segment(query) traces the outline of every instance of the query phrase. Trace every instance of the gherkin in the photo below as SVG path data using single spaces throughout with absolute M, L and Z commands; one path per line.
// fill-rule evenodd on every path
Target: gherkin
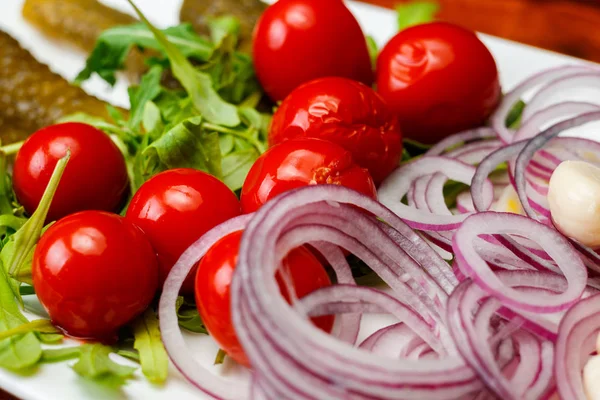
M 76 112 L 82 112 L 101 117 L 108 118 L 105 103 L 85 93 L 81 88 L 73 86 L 62 77 L 54 73 L 45 65 L 40 63 L 13 38 L 4 32 L 0 31 L 0 140 L 5 144 L 25 139 L 29 135 L 40 128 L 54 123 L 57 119 Z
M 195 31 L 199 33 L 208 34 L 207 18 L 225 15 L 232 15 L 238 18 L 241 24 L 240 41 L 240 50 L 247 53 L 251 53 L 252 33 L 255 25 L 258 19 L 267 7 L 267 5 L 259 0 L 184 0 L 180 13 L 180 18 L 182 22 L 187 22 L 191 23 Z
M 96 0 L 25 0 L 22 12 L 24 18 L 44 33 L 47 37 L 76 46 L 88 53 L 94 49 L 97 39 L 104 30 L 117 26 L 131 24 L 137 21 L 134 17 L 104 5 Z M 129 55 L 126 61 L 126 70 L 130 79 L 135 81 L 146 69 L 144 62 L 144 56 L 135 48 Z
M 25 0 L 22 12 L 24 18 L 39 29 L 47 36 L 73 44 L 87 52 L 92 51 L 99 36 L 103 31 L 114 26 L 131 24 L 136 21 L 133 17 L 106 6 L 95 0 Z

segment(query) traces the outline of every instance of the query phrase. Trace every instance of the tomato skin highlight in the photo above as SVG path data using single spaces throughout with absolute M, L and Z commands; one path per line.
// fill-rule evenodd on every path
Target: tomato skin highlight
M 349 79 L 336 77 L 328 77 L 311 81 L 295 89 L 283 102 L 274 115 L 269 132 L 269 144 L 273 145 L 292 138 L 313 137 L 328 140 L 340 145 L 351 152 L 354 160 L 362 167 L 368 169 L 376 184 L 380 183 L 399 165 L 402 152 L 402 136 L 397 118 L 388 108 L 383 99 L 369 87 L 363 84 Z
M 377 64 L 377 90 L 386 101 L 391 109 L 398 114 L 403 132 L 406 137 L 423 143 L 432 144 L 454 133 L 479 126 L 484 123 L 499 102 L 501 94 L 498 71 L 492 54 L 473 32 L 449 23 L 435 22 L 405 29 L 392 38 L 380 53 Z
M 42 236 L 34 252 L 32 271 L 34 287 L 39 300 L 48 312 L 52 322 L 72 336 L 91 339 L 110 340 L 114 338 L 118 329 L 130 321 L 147 308 L 153 298 L 158 286 L 158 267 L 155 253 L 141 230 L 118 215 L 101 211 L 84 211 L 63 218 L 50 227 Z
M 313 138 L 287 140 L 270 148 L 258 158 L 250 170 L 243 185 L 241 195 L 242 210 L 246 213 L 254 212 L 269 200 L 284 192 L 304 186 L 316 184 L 337 184 L 353 189 L 374 199 L 377 198 L 376 189 L 373 181 L 367 170 L 359 167 L 353 160 L 351 153 L 335 143 Z
M 230 286 L 237 261 L 240 243 L 243 231 L 238 231 L 225 236 L 212 246 L 200 262 L 195 282 L 196 286 L 195 297 L 198 310 L 205 325 L 210 334 L 224 351 L 237 362 L 249 368 L 250 364 L 238 340 L 232 323 L 230 293 Z M 309 250 L 302 246 L 291 251 L 283 260 L 283 266 L 289 273 L 298 298 L 301 298 L 317 289 L 331 285 L 331 281 L 322 265 Z M 314 325 L 326 332 L 330 333 L 333 328 L 334 316 L 322 316 L 310 319 Z M 283 296 L 290 303 L 289 296 L 278 271 L 276 278 Z
M 255 27 L 253 46 L 253 59 L 257 76 L 267 94 L 275 101 L 283 100 L 291 91 L 301 84 L 320 77 L 331 76 L 339 76 L 353 79 L 371 85 L 373 81 L 373 72 L 365 38 L 357 21 L 341 0 L 280 0 L 266 9 Z
M 157 174 L 142 185 L 133 197 L 127 210 L 126 219 L 140 227 L 148 238 L 158 257 L 160 270 L 160 283 L 161 287 L 174 264 L 188 247 L 214 226 L 241 214 L 241 209 L 239 201 L 233 192 L 223 183 L 213 176 L 204 172 L 192 169 L 174 169 Z M 193 294 L 195 268 L 184 282 L 182 293 Z
M 18 200 L 24 207 L 28 214 L 32 214 L 37 208 L 57 163 L 70 148 L 71 155 L 48 212 L 47 221 L 54 221 L 73 213 L 85 210 L 118 211 L 128 193 L 129 183 L 125 161 L 119 149 L 105 133 L 87 124 L 73 122 L 53 125 L 39 130 L 28 138 L 16 155 L 13 171 L 13 187 Z

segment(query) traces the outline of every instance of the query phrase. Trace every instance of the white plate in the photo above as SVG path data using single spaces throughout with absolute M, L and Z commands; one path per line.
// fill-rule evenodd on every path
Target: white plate
M 204 398 L 203 394 L 192 387 L 172 368 L 169 380 L 163 387 L 156 387 L 148 383 L 138 370 L 136 378 L 118 391 L 112 391 L 78 377 L 71 369 L 68 363 L 45 365 L 33 374 L 26 376 L 19 375 L 0 369 L 0 387 L 25 400 L 68 399 L 140 399 L 146 400 L 171 398 L 180 400 Z M 84 65 L 85 55 L 68 47 L 59 46 L 45 38 L 31 26 L 24 22 L 20 14 L 22 0 L 1 0 L 0 5 L 0 27 L 15 37 L 41 61 L 50 65 L 53 70 L 71 80 Z M 559 65 L 584 63 L 584 61 L 489 36 L 481 35 L 495 57 L 501 74 L 502 87 L 506 90 L 536 71 Z M 396 18 L 394 12 L 382 8 L 351 2 L 351 8 L 366 33 L 374 37 L 381 47 L 396 32 Z M 181 0 L 136 0 L 138 4 L 152 22 L 163 28 L 177 23 Z M 98 79 L 92 79 L 83 86 L 87 91 L 116 105 L 127 106 L 126 84 L 121 82 L 113 89 Z M 212 365 L 217 348 L 207 336 L 187 334 L 186 338 L 192 351 L 205 366 Z M 236 379 L 245 379 L 248 373 L 230 361 L 221 366 L 214 368 L 215 372 Z M 365 337 L 383 318 L 375 316 L 365 320 L 361 337 Z M 124 0 L 103 0 L 109 5 L 131 13 Z M 30 307 L 39 310 L 39 305 L 31 303 Z M 119 357 L 120 361 L 129 362 Z

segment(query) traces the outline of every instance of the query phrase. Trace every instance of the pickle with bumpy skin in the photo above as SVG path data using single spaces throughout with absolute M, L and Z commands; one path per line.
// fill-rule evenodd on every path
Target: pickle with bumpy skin
M 85 93 L 81 88 L 73 86 L 65 79 L 51 71 L 49 67 L 39 62 L 13 38 L 5 32 L 0 31 L 0 140 L 4 144 L 22 140 L 35 131 L 54 122 L 64 116 L 78 112 L 82 112 L 99 117 L 108 118 L 105 103 Z
M 255 25 L 259 17 L 268 6 L 259 0 L 184 0 L 180 13 L 180 21 L 191 23 L 197 33 L 209 34 L 208 21 L 209 17 L 216 17 L 226 15 L 231 15 L 236 17 L 240 22 L 240 39 L 239 49 L 246 53 L 250 53 L 252 44 L 252 33 Z
M 76 46 L 88 53 L 92 51 L 100 34 L 107 29 L 117 26 L 128 25 L 137 22 L 136 18 L 104 5 L 96 0 L 25 0 L 22 11 L 23 17 L 50 38 Z M 135 80 L 147 69 L 144 63 L 144 57 L 139 50 L 133 48 L 126 61 L 126 70 L 130 79 Z

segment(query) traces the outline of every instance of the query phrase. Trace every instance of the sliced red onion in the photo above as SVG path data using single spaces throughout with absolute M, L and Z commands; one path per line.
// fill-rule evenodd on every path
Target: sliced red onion
M 559 394 L 562 399 L 586 399 L 583 383 L 582 376 L 582 368 L 588 357 L 596 348 L 585 342 L 591 337 L 594 345 L 600 329 L 600 295 L 595 295 L 582 300 L 571 308 L 565 315 L 560 324 L 558 339 L 556 343 L 556 359 L 554 365 L 554 373 Z
M 173 267 L 164 284 L 159 304 L 159 317 L 160 329 L 163 342 L 171 360 L 175 366 L 189 382 L 210 396 L 225 399 L 243 399 L 247 397 L 249 387 L 241 383 L 215 375 L 197 362 L 187 348 L 179 326 L 176 311 L 176 301 L 183 283 L 191 270 L 214 243 L 230 233 L 244 229 L 252 217 L 252 213 L 231 219 L 209 231 L 187 249 Z
M 581 102 L 566 102 L 553 105 L 538 111 L 532 115 L 525 121 L 521 125 L 514 135 L 512 141 L 515 142 L 526 139 L 530 139 L 540 133 L 545 126 L 551 122 L 559 122 L 562 120 L 571 118 L 578 115 L 598 110 L 600 106 L 591 103 Z
M 238 263 L 232 287 L 232 311 L 239 338 L 254 368 L 254 373 L 259 375 L 271 394 L 281 393 L 284 388 L 290 392 L 312 397 L 363 398 L 371 397 L 436 398 L 454 398 L 473 391 L 480 387 L 470 371 L 457 359 L 451 356 L 436 360 L 422 359 L 415 361 L 386 360 L 350 347 L 319 331 L 298 314 L 289 312 L 289 307 L 277 292 L 272 274 L 277 267 L 277 261 L 285 250 L 279 244 L 281 232 L 292 233 L 302 225 L 289 230 L 288 225 L 301 217 L 299 210 L 305 210 L 306 215 L 315 214 L 311 204 L 327 209 L 326 214 L 338 213 L 340 218 L 345 218 L 348 207 L 335 206 L 332 202 L 348 203 L 366 210 L 389 223 L 384 225 L 402 235 L 396 228 L 399 221 L 392 213 L 371 200 L 347 189 L 336 186 L 313 186 L 284 194 L 273 201 L 268 209 L 261 209 L 246 229 L 242 239 Z M 344 300 L 369 302 L 383 308 L 409 323 L 412 329 L 424 333 L 432 327 L 434 335 L 440 334 L 439 325 L 420 324 L 408 311 L 398 300 L 371 289 L 351 286 L 328 287 L 322 301 Z M 334 229 L 340 229 L 363 240 L 373 236 L 373 228 L 350 232 L 333 217 L 322 222 Z M 313 233 L 311 241 L 330 241 L 332 232 Z M 415 243 L 402 241 L 407 252 L 417 259 Z M 453 349 L 441 334 L 440 339 L 446 351 L 452 353 Z M 430 344 L 436 346 L 435 336 L 428 336 Z M 354 252 L 354 246 L 360 251 L 357 243 L 346 249 Z M 285 371 L 295 371 L 290 377 Z
M 518 215 L 506 213 L 484 212 L 468 217 L 453 237 L 453 249 L 457 264 L 463 273 L 471 278 L 487 293 L 497 298 L 504 305 L 518 310 L 543 313 L 550 313 L 565 310 L 579 300 L 586 286 L 587 270 L 577 252 L 565 238 L 555 230 L 528 218 Z M 548 254 L 554 260 L 569 283 L 567 290 L 557 295 L 523 293 L 506 286 L 491 269 L 489 265 L 478 253 L 474 245 L 475 239 L 481 235 L 506 235 L 514 234 L 533 238 Z
M 559 77 L 548 82 L 536 93 L 528 103 L 526 108 L 523 111 L 522 118 L 525 122 L 534 114 L 539 111 L 547 108 L 553 105 L 551 102 L 556 99 L 556 94 L 561 94 L 560 98 L 563 102 L 568 97 L 568 93 L 575 90 L 575 94 L 579 93 L 583 89 L 595 88 L 597 91 L 600 87 L 600 72 L 596 70 L 578 73 Z
M 378 192 L 379 201 L 390 209 L 413 228 L 428 231 L 448 231 L 456 229 L 467 216 L 463 214 L 455 215 L 441 215 L 414 208 L 402 203 L 402 199 L 406 196 L 415 180 L 421 177 L 437 173 L 444 174 L 447 178 L 467 184 L 470 184 L 475 172 L 474 167 L 455 160 L 443 157 L 433 156 L 416 160 L 394 171 L 381 185 Z M 490 207 L 493 200 L 493 186 L 489 180 L 484 179 L 480 186 L 482 206 Z
M 560 67 L 546 70 L 534 75 L 520 84 L 504 96 L 499 106 L 492 116 L 491 121 L 492 127 L 497 134 L 499 139 L 508 144 L 513 142 L 513 130 L 506 126 L 506 120 L 514 105 L 525 95 L 532 90 L 550 81 L 560 77 L 574 74 L 590 72 L 595 69 L 590 66 L 569 66 L 565 67 Z
M 449 136 L 431 147 L 425 154 L 427 156 L 439 156 L 449 150 L 468 142 L 475 140 L 495 139 L 497 136 L 493 129 L 486 127 L 482 127 L 462 132 Z
M 476 165 L 491 153 L 502 146 L 502 142 L 498 140 L 487 140 L 468 144 L 448 152 L 444 154 L 444 156 L 461 161 L 467 164 Z

